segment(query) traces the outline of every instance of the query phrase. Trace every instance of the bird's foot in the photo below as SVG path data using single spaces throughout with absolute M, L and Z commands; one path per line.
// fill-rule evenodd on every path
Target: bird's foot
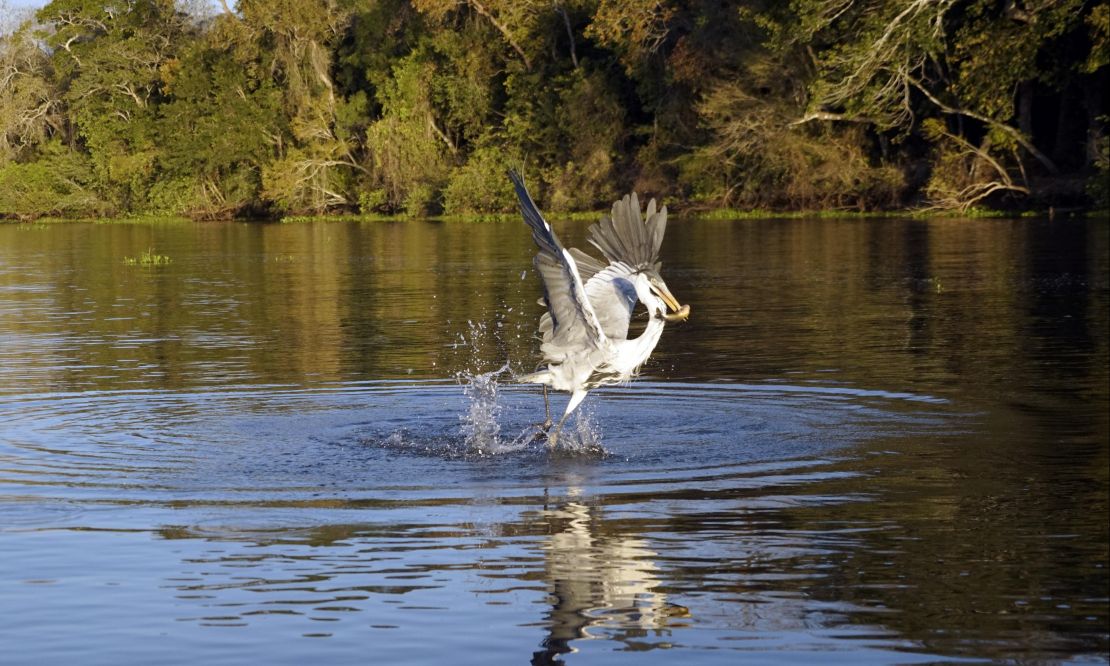
M 528 442 L 533 443 L 540 440 L 547 441 L 550 445 L 550 429 L 552 425 L 552 421 L 549 419 L 541 423 L 534 423 L 530 426 L 534 429 Z

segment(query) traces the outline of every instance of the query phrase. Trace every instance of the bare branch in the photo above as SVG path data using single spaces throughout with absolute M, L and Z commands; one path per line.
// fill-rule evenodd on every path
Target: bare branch
M 856 116 L 840 113 L 818 111 L 809 113 L 797 120 L 788 123 L 788 126 L 799 126 L 814 121 L 833 121 L 863 123 L 876 123 L 875 119 L 864 116 Z
M 908 79 L 912 85 L 924 95 L 943 112 L 952 115 L 962 115 L 984 123 L 993 128 L 998 129 L 1008 134 L 1019 144 L 1042 163 L 1049 172 L 1054 175 L 1060 172 L 1054 162 L 1033 145 L 1019 130 L 1007 124 L 968 110 L 952 106 L 944 103 L 934 95 L 919 81 L 912 77 Z
M 479 0 L 467 0 L 468 4 L 478 13 L 484 17 L 499 31 L 510 46 L 522 59 L 527 69 L 531 69 L 530 59 L 512 36 L 507 27 L 491 14 Z
M 569 17 L 564 7 L 560 4 L 556 3 L 555 8 L 562 16 L 569 42 L 571 59 L 575 69 L 579 68 L 579 64 L 576 53 L 576 43 Z
M 441 139 L 448 147 L 452 153 L 457 153 L 458 149 L 456 145 L 444 131 L 440 129 L 431 113 L 427 113 L 427 117 L 428 125 L 435 135 Z
M 1015 192 L 1025 194 L 1030 193 L 1027 186 L 1015 183 L 1008 169 L 990 154 L 989 150 L 991 143 L 988 135 L 981 146 L 976 146 L 963 137 L 943 130 L 940 134 L 959 148 L 956 158 L 962 160 L 972 160 L 965 173 L 967 183 L 953 182 L 943 179 L 936 186 L 931 187 L 930 197 L 934 203 L 928 209 L 956 209 L 965 211 L 992 194 L 1003 191 Z M 985 176 L 981 178 L 978 174 L 978 165 L 985 165 L 993 172 L 993 176 Z

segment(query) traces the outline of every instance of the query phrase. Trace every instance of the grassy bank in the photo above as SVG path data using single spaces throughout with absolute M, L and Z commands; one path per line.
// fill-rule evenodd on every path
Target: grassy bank
M 1057 219 L 1078 218 L 1110 220 L 1110 209 L 1036 209 L 1021 211 L 974 208 L 962 211 L 910 208 L 897 210 L 867 211 L 837 209 L 790 211 L 757 209 L 716 208 L 708 209 L 670 211 L 671 220 L 684 220 L 851 219 L 916 218 L 977 219 L 1050 218 Z M 200 220 L 186 217 L 145 215 L 112 217 L 44 217 L 31 220 L 0 219 L 0 223 L 28 228 L 39 228 L 52 224 L 87 222 L 98 224 L 162 225 L 239 223 L 248 222 L 292 224 L 326 222 L 394 223 L 416 220 L 457 223 L 502 223 L 519 221 L 521 215 L 517 212 L 463 215 L 410 216 L 403 214 L 373 214 L 293 215 L 274 218 L 230 218 L 218 220 Z M 556 221 L 578 221 L 593 222 L 608 214 L 608 210 L 548 214 L 549 218 Z

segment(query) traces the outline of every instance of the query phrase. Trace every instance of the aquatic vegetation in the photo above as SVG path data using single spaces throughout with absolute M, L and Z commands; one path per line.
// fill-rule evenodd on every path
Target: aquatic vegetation
M 125 257 L 123 261 L 125 265 L 134 266 L 163 266 L 172 263 L 172 259 L 168 255 L 164 255 L 154 252 L 153 248 L 149 248 L 137 257 Z

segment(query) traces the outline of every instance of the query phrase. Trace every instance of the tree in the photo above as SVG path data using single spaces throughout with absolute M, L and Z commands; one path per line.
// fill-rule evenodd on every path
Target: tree
M 64 121 L 60 100 L 51 81 L 51 64 L 49 55 L 41 49 L 32 36 L 33 29 L 30 23 L 25 23 L 9 34 L 0 35 L 0 164 L 18 159 L 30 159 L 32 151 L 49 137 L 61 133 Z
M 162 98 L 162 67 L 174 57 L 176 49 L 188 27 L 183 15 L 178 14 L 170 0 L 136 0 L 124 3 L 104 3 L 91 0 L 54 0 L 37 13 L 38 20 L 52 28 L 41 33 L 46 43 L 54 52 L 55 80 L 66 106 L 66 112 L 92 159 L 98 178 L 107 197 L 122 209 L 141 208 L 155 175 L 154 167 L 158 156 L 157 107 Z
M 363 169 L 353 152 L 353 146 L 336 135 L 335 126 L 342 100 L 331 77 L 333 48 L 344 33 L 350 15 L 331 0 L 296 2 L 288 0 L 244 0 L 239 4 L 245 24 L 252 30 L 261 50 L 272 54 L 270 65 L 275 84 L 283 94 L 283 113 L 289 119 L 290 141 L 277 143 L 277 159 L 263 167 L 263 195 L 288 210 L 322 212 L 333 206 L 352 206 L 357 200 L 346 185 L 349 178 L 347 171 Z
M 47 211 L 173 212 L 203 218 L 360 210 L 417 214 L 510 210 L 514 204 L 502 171 L 511 165 L 526 170 L 534 193 L 550 210 L 594 210 L 629 188 L 702 206 L 875 208 L 921 200 L 943 207 L 1085 200 L 1080 184 L 1105 166 L 1110 0 L 769 0 L 308 0 L 221 0 L 219 9 L 203 0 L 53 0 L 28 24 L 8 21 L 0 31 L 0 176 L 9 188 L 0 215 L 42 214 Z
M 902 138 L 919 129 L 934 148 L 934 168 L 927 192 L 935 206 L 967 208 L 998 192 L 1029 193 L 1028 155 L 1048 174 L 1058 173 L 1057 165 L 1033 140 L 1030 121 L 1021 122 L 1014 103 L 1014 91 L 1050 74 L 1044 62 L 1064 35 L 1074 34 L 1091 10 L 1082 0 L 1035 3 L 940 0 L 881 0 L 865 3 L 854 0 L 796 0 L 798 16 L 793 39 L 811 49 L 818 74 L 810 87 L 809 111 L 796 122 L 841 121 L 864 123 Z
M 261 169 L 273 160 L 289 128 L 282 111 L 282 93 L 271 77 L 268 56 L 259 49 L 251 31 L 237 18 L 226 14 L 216 17 L 202 38 L 185 45 L 177 59 L 167 62 L 162 71 L 166 99 L 159 109 L 158 132 L 164 141 L 157 162 L 160 177 L 152 189 L 150 206 L 153 210 L 202 217 L 223 217 L 267 209 L 261 193 Z

